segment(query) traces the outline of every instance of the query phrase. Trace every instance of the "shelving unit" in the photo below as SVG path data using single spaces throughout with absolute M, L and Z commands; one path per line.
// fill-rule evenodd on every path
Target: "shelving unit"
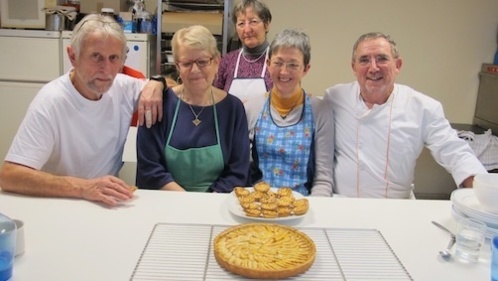
M 232 0 L 224 0 L 223 5 L 206 3 L 198 3 L 195 1 L 190 2 L 186 1 L 181 1 L 182 8 L 187 9 L 192 8 L 192 14 L 195 14 L 196 18 L 197 24 L 202 24 L 211 20 L 208 13 L 204 14 L 200 11 L 205 9 L 210 11 L 215 10 L 223 10 L 221 35 L 215 35 L 215 37 L 220 37 L 221 44 L 220 48 L 223 56 L 228 51 L 228 42 L 231 37 L 229 28 L 230 24 L 229 14 L 230 12 Z M 173 30 L 169 30 L 166 32 L 163 28 L 163 13 L 165 12 L 163 9 L 163 3 L 168 4 L 172 1 L 177 6 L 178 2 L 168 0 L 158 0 L 157 5 L 157 46 L 156 67 L 156 73 L 164 75 L 168 68 L 168 66 L 174 67 L 173 63 L 168 61 L 167 60 L 165 55 L 170 54 L 168 43 L 162 40 L 170 40 L 173 35 Z M 181 14 L 187 15 L 190 13 L 184 10 Z M 180 26 L 185 23 L 180 22 L 177 26 Z M 176 25 L 171 28 L 176 29 Z

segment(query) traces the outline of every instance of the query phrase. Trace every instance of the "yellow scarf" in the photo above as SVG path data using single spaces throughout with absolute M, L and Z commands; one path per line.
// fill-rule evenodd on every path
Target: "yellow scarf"
M 271 92 L 271 105 L 278 111 L 279 115 L 285 118 L 295 107 L 300 105 L 303 104 L 303 99 L 302 97 L 304 93 L 304 92 L 301 87 L 295 92 L 294 92 L 290 98 L 282 98 L 275 88 L 273 88 Z

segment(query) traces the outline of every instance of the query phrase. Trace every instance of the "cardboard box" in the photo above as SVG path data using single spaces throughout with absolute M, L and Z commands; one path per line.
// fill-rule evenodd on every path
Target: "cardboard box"
M 118 15 L 120 11 L 121 12 L 127 12 L 129 7 L 126 0 L 84 0 L 80 1 L 80 12 L 85 14 L 90 13 L 100 13 L 102 8 L 110 8 L 114 9 L 115 14 Z
M 191 12 L 164 12 L 162 15 L 162 33 L 173 33 L 182 28 L 197 24 L 205 26 L 214 35 L 222 35 L 223 19 L 223 13 L 213 13 Z

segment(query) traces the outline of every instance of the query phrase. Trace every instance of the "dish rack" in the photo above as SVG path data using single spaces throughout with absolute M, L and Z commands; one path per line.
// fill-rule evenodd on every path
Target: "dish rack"
M 315 243 L 317 251 L 315 262 L 307 272 L 285 280 L 312 280 L 316 281 L 353 280 L 413 280 L 380 232 L 374 229 L 315 228 L 303 228 L 296 228 L 307 234 Z M 130 279 L 132 281 L 161 280 L 196 280 L 214 281 L 229 280 L 252 280 L 227 272 L 217 264 L 212 249 L 213 239 L 230 225 L 182 224 L 157 223 L 154 227 Z

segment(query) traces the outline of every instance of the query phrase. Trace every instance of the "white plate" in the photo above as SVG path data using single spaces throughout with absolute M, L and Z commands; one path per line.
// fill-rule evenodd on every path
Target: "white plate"
M 294 220 L 302 218 L 307 215 L 310 211 L 302 215 L 293 215 L 285 217 L 270 218 L 256 217 L 251 217 L 246 215 L 235 194 L 233 190 L 229 195 L 228 200 L 228 209 L 230 213 L 238 217 L 254 220 L 261 221 L 272 222 L 285 221 Z M 297 192 L 293 191 L 293 195 L 295 199 L 300 199 L 305 197 Z M 271 188 L 272 191 L 276 192 L 279 188 Z M 254 188 L 245 188 L 253 192 Z
M 451 198 L 450 199 L 455 206 L 458 211 L 468 216 L 476 219 L 481 220 L 487 224 L 498 225 L 498 214 L 494 214 L 486 211 L 482 208 L 472 188 L 464 188 L 453 191 L 451 194 Z

